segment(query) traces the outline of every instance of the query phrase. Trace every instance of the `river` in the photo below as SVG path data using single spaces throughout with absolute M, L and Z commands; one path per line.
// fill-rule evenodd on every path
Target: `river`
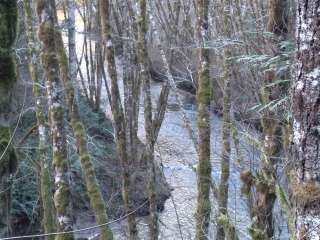
M 173 189 L 171 198 L 166 201 L 164 210 L 160 215 L 160 239 L 167 240 L 172 240 L 181 239 L 185 240 L 194 239 L 195 231 L 195 220 L 194 215 L 196 207 L 197 185 L 197 180 L 195 170 L 198 158 L 194 145 L 189 136 L 183 117 L 182 110 L 186 114 L 191 124 L 192 129 L 196 132 L 197 112 L 195 101 L 195 97 L 185 92 L 178 90 L 178 93 L 182 100 L 184 108 L 180 108 L 173 93 L 170 93 L 168 107 L 160 132 L 158 140 L 156 144 L 156 158 L 157 162 L 161 167 L 168 182 Z M 229 192 L 229 198 L 228 205 L 229 215 L 237 230 L 240 240 L 250 239 L 248 228 L 250 224 L 249 212 L 245 201 L 241 196 L 240 192 L 239 165 L 237 161 L 235 146 L 232 143 L 232 149 L 230 169 Z M 219 182 L 221 153 L 222 149 L 222 122 L 221 118 L 212 112 L 210 115 L 211 137 L 211 147 L 212 177 L 217 186 Z M 245 133 L 249 133 L 258 139 L 258 134 L 244 125 L 238 124 L 237 126 L 239 134 L 241 152 L 245 160 L 245 165 L 255 168 L 259 160 L 259 151 L 251 145 L 247 143 L 247 138 Z M 117 239 L 127 239 L 126 234 L 126 221 L 111 225 Z M 77 16 L 77 47 L 80 55 L 82 50 L 83 38 L 82 30 L 83 25 L 79 16 Z M 138 221 L 139 230 L 141 239 L 148 239 L 147 234 L 147 218 L 139 218 Z M 143 116 L 143 105 L 141 101 L 139 120 L 139 137 L 143 142 L 145 138 Z M 161 88 L 161 83 L 152 83 L 152 98 L 154 103 L 156 102 Z M 102 109 L 108 109 L 107 97 L 104 89 L 103 94 Z M 216 200 L 212 196 L 212 216 L 216 213 L 217 207 Z M 212 217 L 210 237 L 209 239 L 214 239 L 214 217 Z M 279 233 L 279 237 L 274 239 L 288 239 Z M 119 67 L 122 61 L 117 61 Z M 107 116 L 111 113 L 106 112 Z M 95 235 L 93 231 L 91 236 Z M 119 75 L 121 78 L 121 71 Z

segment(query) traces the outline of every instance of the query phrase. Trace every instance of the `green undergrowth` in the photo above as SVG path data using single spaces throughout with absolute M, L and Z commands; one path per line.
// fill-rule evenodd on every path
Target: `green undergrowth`
M 26 230 L 29 225 L 35 223 L 39 228 L 41 220 L 40 205 L 39 185 L 40 183 L 39 174 L 39 160 L 37 154 L 38 141 L 37 138 L 37 133 L 35 130 L 17 149 L 19 160 L 17 172 L 10 181 L 12 202 L 11 206 L 13 217 L 18 226 L 22 224 L 21 228 Z M 113 180 L 108 177 L 113 175 L 111 165 L 115 165 L 115 146 L 113 140 L 113 132 L 112 123 L 104 115 L 103 111 L 94 112 L 81 96 L 80 103 L 81 115 L 83 122 L 88 134 L 88 146 L 97 174 L 99 182 L 104 181 L 101 185 L 105 186 L 104 192 L 108 199 L 110 197 L 106 190 L 112 186 L 104 183 L 107 181 L 114 185 L 113 189 L 120 187 Z M 70 176 L 72 184 L 72 195 L 73 207 L 75 211 L 80 210 L 84 210 L 89 208 L 89 201 L 86 190 L 81 171 L 80 161 L 77 153 L 75 139 L 72 133 L 71 126 L 67 124 L 68 128 L 67 131 L 68 149 L 69 165 L 71 173 Z M 15 139 L 15 146 L 23 136 L 27 133 L 31 126 L 36 124 L 35 113 L 28 112 L 23 117 Z M 64 121 L 69 122 L 67 114 Z
M 101 187 L 103 196 L 106 202 L 108 215 L 111 219 L 118 218 L 124 214 L 124 209 L 121 191 L 121 169 L 116 150 L 113 131 L 112 122 L 105 115 L 102 111 L 93 111 L 88 103 L 86 102 L 84 97 L 80 97 L 79 106 L 81 117 L 87 133 L 89 152 L 93 162 L 98 182 Z M 32 232 L 41 232 L 41 221 L 39 187 L 39 177 L 38 179 L 39 166 L 36 151 L 38 144 L 36 132 L 29 136 L 19 149 L 19 158 L 20 160 L 17 173 L 14 177 L 15 180 L 22 179 L 13 183 L 13 193 L 12 191 L 13 202 L 12 206 L 15 217 L 18 223 L 22 218 L 27 220 L 18 228 L 27 230 L 30 223 L 35 223 Z M 71 129 L 69 116 L 66 114 L 65 119 L 67 130 L 68 153 L 70 173 L 73 215 L 76 219 L 80 219 L 88 214 L 91 209 L 81 168 L 76 146 L 76 141 Z M 135 170 L 132 187 L 134 207 L 140 206 L 148 198 L 147 187 L 144 170 L 137 167 Z M 168 197 L 170 193 L 169 187 L 158 170 L 157 190 L 159 195 L 159 209 L 163 209 L 164 202 Z M 23 117 L 17 138 L 18 139 L 25 135 L 29 128 L 37 123 L 34 112 Z M 148 214 L 148 207 L 146 204 L 145 208 L 141 208 L 137 214 L 142 215 Z

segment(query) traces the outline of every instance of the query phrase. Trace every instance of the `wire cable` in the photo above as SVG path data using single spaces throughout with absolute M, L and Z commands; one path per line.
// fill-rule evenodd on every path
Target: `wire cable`
M 24 239 L 40 237 L 54 236 L 59 235 L 70 234 L 82 232 L 99 228 L 121 221 L 125 219 L 130 215 L 136 212 L 144 206 L 148 201 L 149 200 L 147 200 L 137 208 L 129 213 L 117 219 L 104 223 L 105 224 L 95 225 L 90 227 L 79 229 L 74 230 L 70 231 L 61 232 L 57 232 L 42 234 L 27 235 L 21 236 L 10 237 L 0 238 L 0 240 L 7 240 Z

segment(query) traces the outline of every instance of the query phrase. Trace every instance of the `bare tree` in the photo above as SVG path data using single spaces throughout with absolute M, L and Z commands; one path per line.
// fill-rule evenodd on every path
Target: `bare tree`
M 117 70 L 115 60 L 115 53 L 112 36 L 111 38 L 112 31 L 110 23 L 110 0 L 99 0 L 99 5 L 101 16 L 102 31 L 103 39 L 106 45 L 107 50 L 106 54 L 106 58 L 108 65 L 108 70 L 109 76 L 111 80 L 111 109 L 113 116 L 113 125 L 114 125 L 117 148 L 121 164 L 122 172 L 122 178 L 123 198 L 125 206 L 126 213 L 128 214 L 128 219 L 129 239 L 133 240 L 137 239 L 138 233 L 134 214 L 130 213 L 132 210 L 132 206 L 130 197 L 129 193 L 130 185 L 130 175 L 128 158 L 127 147 L 127 139 L 125 129 L 125 119 L 121 103 L 120 94 L 118 83 Z
M 139 3 L 139 8 L 140 16 L 138 16 L 138 28 L 139 32 L 138 37 L 139 44 L 138 45 L 138 57 L 140 65 L 140 75 L 142 79 L 144 98 L 144 114 L 146 138 L 146 154 L 145 156 L 148 162 L 149 176 L 149 187 L 150 221 L 149 225 L 150 231 L 150 239 L 154 240 L 158 238 L 159 233 L 158 218 L 156 196 L 156 191 L 155 186 L 156 180 L 155 175 L 154 150 L 154 143 L 155 139 L 153 135 L 154 134 L 153 125 L 153 118 L 151 96 L 151 76 L 149 72 L 149 59 L 147 49 L 147 43 L 146 36 L 148 28 L 147 21 L 147 5 L 145 0 L 140 0 L 136 2 Z

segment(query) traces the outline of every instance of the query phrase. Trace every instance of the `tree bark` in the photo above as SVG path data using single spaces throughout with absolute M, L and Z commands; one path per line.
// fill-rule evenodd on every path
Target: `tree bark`
M 92 208 L 94 212 L 97 224 L 101 225 L 108 222 L 107 212 L 104 200 L 94 171 L 94 167 L 87 146 L 87 136 L 86 131 L 81 120 L 78 103 L 76 98 L 76 94 L 74 82 L 77 79 L 72 79 L 71 76 L 72 70 L 69 71 L 68 58 L 65 50 L 61 32 L 57 29 L 55 33 L 55 38 L 61 78 L 64 86 L 65 98 L 66 99 L 71 119 L 71 124 L 76 140 L 78 152 L 79 154 L 81 167 L 84 175 L 86 187 Z M 100 240 L 112 240 L 113 236 L 112 232 L 108 226 L 102 226 L 100 234 Z M 76 75 L 72 76 L 76 78 Z
M 219 208 L 219 218 L 228 218 L 228 195 L 229 187 L 230 165 L 230 160 L 231 148 L 230 144 L 231 132 L 231 118 L 230 114 L 231 104 L 231 90 L 230 86 L 232 75 L 232 64 L 230 60 L 229 60 L 232 56 L 232 47 L 228 44 L 224 50 L 224 74 L 223 78 L 224 82 L 223 97 L 223 129 L 222 131 L 223 147 L 221 159 L 221 172 L 219 190 L 218 200 Z M 224 11 L 223 16 L 223 34 L 227 41 L 232 38 L 232 23 L 231 14 L 232 6 L 230 0 L 223 0 L 223 7 Z M 225 228 L 226 226 L 218 221 L 217 230 L 217 240 L 224 240 L 228 233 L 228 229 Z
M 320 221 L 320 154 L 320 70 L 320 29 L 319 25 L 320 19 L 320 10 L 319 1 L 313 0 L 299 0 L 297 8 L 297 29 L 296 33 L 297 43 L 297 52 L 295 60 L 295 70 L 293 94 L 293 116 L 294 120 L 293 133 L 293 151 L 294 171 L 291 177 L 291 186 L 292 198 L 295 207 L 294 211 L 295 215 L 296 239 L 301 240 L 317 239 L 320 235 L 319 221 Z
M 122 169 L 122 185 L 123 191 L 122 191 L 126 214 L 128 214 L 128 221 L 129 239 L 133 240 L 137 239 L 138 233 L 134 214 L 131 213 L 132 209 L 132 205 L 129 192 L 131 183 L 130 176 L 130 171 L 128 158 L 127 151 L 127 144 L 125 128 L 125 120 L 120 98 L 120 94 L 119 90 L 117 72 L 115 60 L 115 52 L 113 42 L 111 35 L 112 31 L 110 23 L 110 0 L 99 0 L 99 6 L 101 15 L 101 19 L 103 40 L 106 45 L 107 52 L 106 56 L 106 60 L 108 65 L 108 70 L 109 76 L 111 80 L 111 109 L 113 117 L 113 123 L 115 131 L 116 143 Z
M 79 85 L 77 79 L 78 66 L 77 62 L 76 41 L 76 33 L 75 18 L 76 4 L 75 0 L 66 0 L 67 9 L 68 15 L 68 41 L 69 55 L 70 77 L 74 84 L 75 92 L 76 99 L 77 98 L 79 94 Z
M 45 111 L 46 104 L 44 101 L 44 92 L 40 87 L 45 83 L 40 77 L 40 71 L 38 58 L 39 54 L 37 45 L 41 44 L 36 39 L 35 30 L 33 26 L 33 16 L 32 2 L 29 0 L 24 0 L 25 16 L 27 38 L 29 49 L 29 69 L 32 81 L 33 81 L 33 93 L 35 98 L 36 112 L 39 140 L 38 156 L 40 168 L 40 183 L 41 199 L 43 211 L 43 219 L 42 221 L 45 234 L 54 232 L 55 228 L 54 211 L 53 207 L 52 194 L 51 163 L 49 156 L 50 150 L 48 146 L 48 141 Z M 48 236 L 47 240 L 53 240 L 55 236 Z
M 197 96 L 198 108 L 198 120 L 199 142 L 199 160 L 197 172 L 198 172 L 198 179 L 197 183 L 198 187 L 198 191 L 196 215 L 196 240 L 204 240 L 208 239 L 208 235 L 211 207 L 209 195 L 211 183 L 211 172 L 210 149 L 210 117 L 209 112 L 211 96 L 210 83 L 209 62 L 209 51 L 206 47 L 206 41 L 208 41 L 208 18 L 209 0 L 198 0 L 197 3 L 198 34 L 199 48 L 199 72 Z
M 41 55 L 42 65 L 46 82 L 46 88 L 48 97 L 48 101 L 50 124 L 50 128 L 53 140 L 53 155 L 54 177 L 55 188 L 54 197 L 54 201 L 57 217 L 58 231 L 71 231 L 73 227 L 71 214 L 69 180 L 68 177 L 67 146 L 65 129 L 63 121 L 64 117 L 63 98 L 61 94 L 61 85 L 59 73 L 59 65 L 55 37 L 55 10 L 54 1 L 37 0 L 37 12 L 40 25 L 39 28 L 39 38 L 42 44 L 42 53 Z M 74 240 L 73 234 L 64 234 L 62 235 L 57 235 L 54 239 L 61 240 Z
M 140 67 L 140 76 L 142 80 L 144 97 L 144 123 L 146 135 L 146 152 L 145 156 L 148 162 L 147 163 L 148 166 L 149 196 L 150 222 L 149 223 L 150 239 L 154 240 L 158 239 L 159 232 L 158 219 L 157 204 L 156 200 L 155 177 L 154 146 L 154 142 L 155 140 L 154 136 L 153 123 L 152 104 L 151 99 L 151 84 L 150 86 L 151 76 L 149 70 L 149 58 L 147 50 L 147 43 L 146 36 L 148 28 L 147 25 L 147 5 L 145 0 L 138 0 L 140 16 L 138 16 L 138 56 Z

